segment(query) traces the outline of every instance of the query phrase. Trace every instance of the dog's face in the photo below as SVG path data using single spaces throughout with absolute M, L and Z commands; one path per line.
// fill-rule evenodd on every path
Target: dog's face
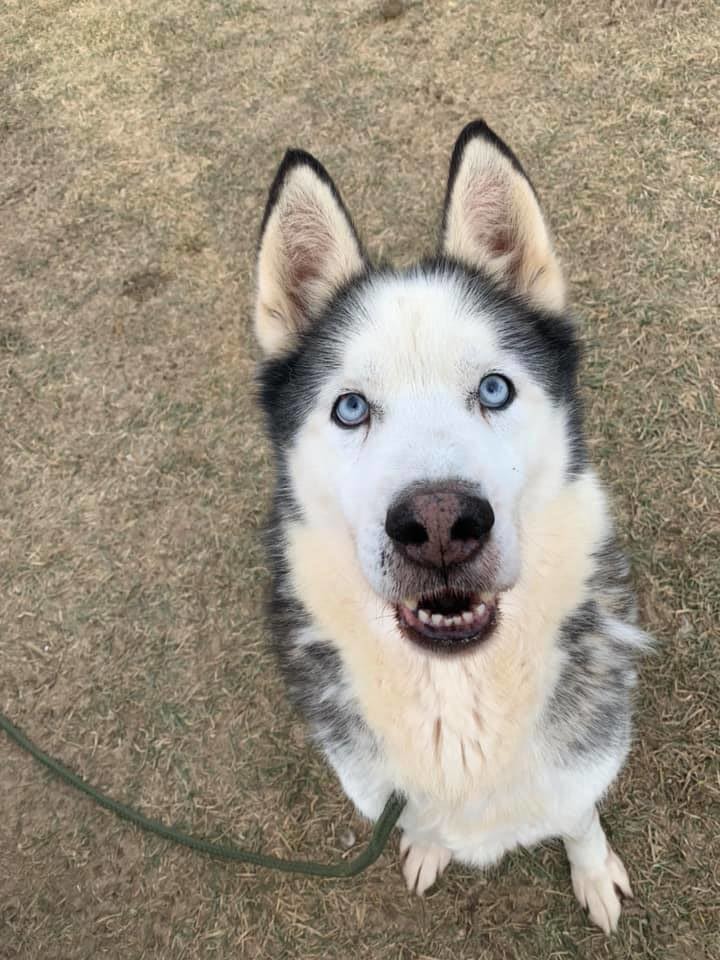
M 562 280 L 532 188 L 513 157 L 481 123 L 466 128 L 454 151 L 444 217 L 443 256 L 404 272 L 370 269 L 340 198 L 323 169 L 305 153 L 288 154 L 271 190 L 260 251 L 257 333 L 269 357 L 262 374 L 264 404 L 277 448 L 281 477 L 303 524 L 345 532 L 352 542 L 367 585 L 395 612 L 398 628 L 409 640 L 446 653 L 465 650 L 487 637 L 502 611 L 502 593 L 512 587 L 521 573 L 524 520 L 557 493 L 582 460 L 574 384 L 577 353 L 571 324 L 562 317 Z

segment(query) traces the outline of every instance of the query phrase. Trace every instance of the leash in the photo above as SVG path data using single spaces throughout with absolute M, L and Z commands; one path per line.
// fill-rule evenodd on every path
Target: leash
M 383 851 L 405 805 L 405 798 L 396 793 L 391 794 L 375 826 L 367 847 L 353 859 L 334 864 L 284 859 L 242 849 L 231 844 L 216 843 L 181 832 L 146 816 L 139 811 L 106 795 L 43 751 L 28 738 L 6 717 L 0 712 L 0 726 L 13 741 L 64 782 L 88 796 L 101 806 L 143 830 L 213 858 L 234 862 L 246 862 L 259 866 L 290 873 L 327 878 L 346 878 L 358 875 L 375 862 Z

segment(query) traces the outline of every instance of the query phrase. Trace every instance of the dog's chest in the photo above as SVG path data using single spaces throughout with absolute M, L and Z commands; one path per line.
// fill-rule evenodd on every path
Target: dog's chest
M 542 701 L 543 678 L 521 645 L 499 645 L 488 655 L 448 660 L 385 655 L 382 663 L 349 663 L 354 695 L 364 719 L 379 745 L 387 775 L 398 788 L 454 805 L 480 794 L 486 795 L 514 778 L 514 767 L 522 761 L 523 750 L 529 749 L 534 722 Z

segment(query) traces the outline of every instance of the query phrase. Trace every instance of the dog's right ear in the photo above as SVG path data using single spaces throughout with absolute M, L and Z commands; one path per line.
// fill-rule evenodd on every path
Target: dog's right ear
M 478 120 L 466 125 L 454 147 L 450 168 L 443 220 L 442 252 L 482 270 L 496 278 L 512 292 L 543 308 L 555 311 L 563 310 L 565 299 L 565 283 L 535 191 L 516 157 L 503 141 L 482 121 Z
M 350 217 L 334 184 L 322 165 L 311 155 L 299 150 L 288 150 L 271 186 L 262 224 L 258 260 L 255 330 L 261 346 L 266 354 L 273 355 L 291 349 L 299 333 L 317 318 L 341 286 L 366 269 L 366 258 Z

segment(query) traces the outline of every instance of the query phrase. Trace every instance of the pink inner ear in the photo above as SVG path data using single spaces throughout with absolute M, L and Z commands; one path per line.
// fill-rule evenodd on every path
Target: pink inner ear
M 281 227 L 287 259 L 286 281 L 288 293 L 299 307 L 305 309 L 308 305 L 308 286 L 328 269 L 328 262 L 332 249 L 333 241 L 328 224 L 320 210 L 311 203 L 299 203 L 283 217 Z
M 494 178 L 480 178 L 471 183 L 465 195 L 465 211 L 473 238 L 482 247 L 485 254 L 490 257 L 506 256 L 517 248 L 517 235 L 512 223 L 510 198 L 508 192 L 508 184 L 504 179 Z
M 510 253 L 515 247 L 515 240 L 514 235 L 509 228 L 499 228 L 497 232 L 491 235 L 488 241 L 488 247 L 489 251 L 493 257 L 503 256 Z
M 313 252 L 308 248 L 300 245 L 290 250 L 289 263 L 289 281 L 293 288 L 299 288 L 317 277 L 319 273 L 317 255 L 313 256 Z

